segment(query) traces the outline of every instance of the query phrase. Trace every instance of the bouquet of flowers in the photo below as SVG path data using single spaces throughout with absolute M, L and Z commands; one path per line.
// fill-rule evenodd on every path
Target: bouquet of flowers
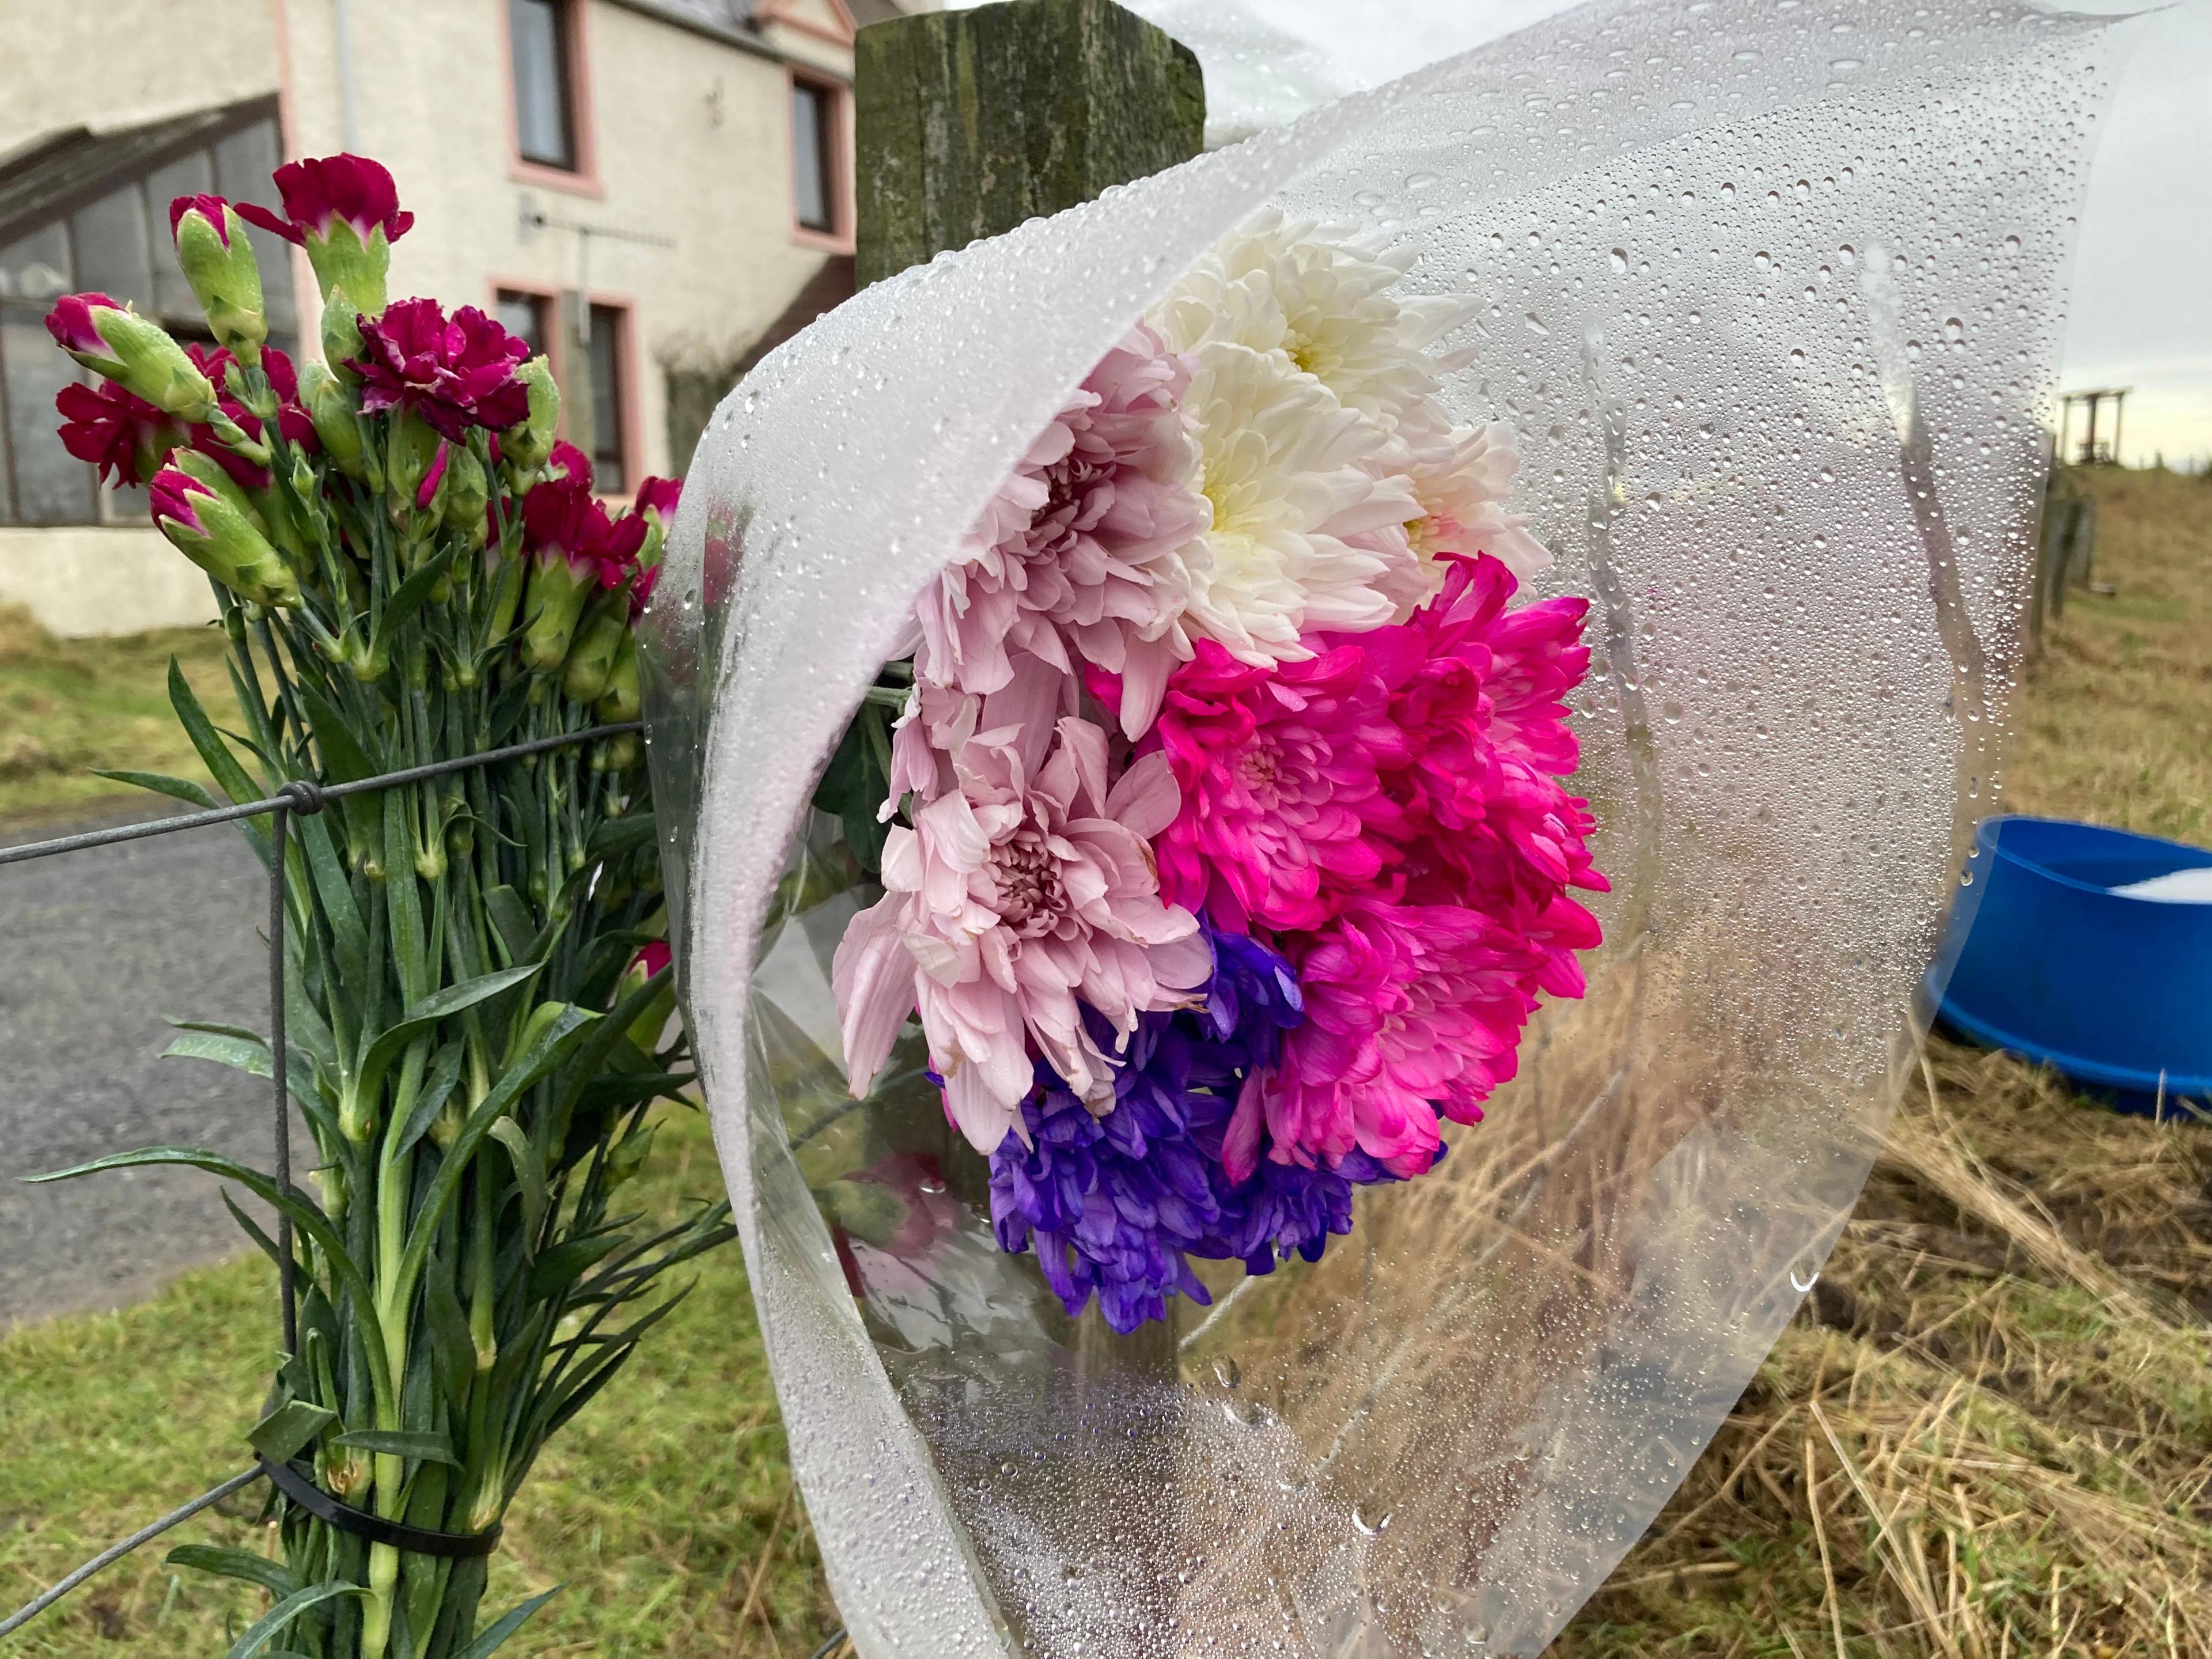
M 313 1135 L 321 1201 L 215 1152 L 155 1147 L 67 1173 L 161 1163 L 190 1164 L 234 1181 L 289 1222 L 283 1247 L 241 1210 L 233 1213 L 272 1257 L 289 1248 L 299 1327 L 252 1443 L 271 1473 L 286 1559 L 196 1547 L 182 1559 L 269 1588 L 285 1650 L 328 1659 L 485 1655 L 521 1623 L 526 1607 L 477 1632 L 486 1550 L 541 1446 L 611 1378 L 671 1299 L 647 1304 L 659 1274 L 729 1236 L 726 1206 L 647 1227 L 618 1199 L 650 1148 L 649 1107 L 690 1082 L 673 1008 L 653 829 L 641 761 L 635 617 L 652 590 L 677 487 L 649 480 L 617 516 L 597 500 L 586 458 L 555 437 L 559 398 L 547 363 L 479 310 L 385 297 L 390 247 L 411 224 L 381 166 L 346 155 L 289 164 L 275 174 L 285 215 L 197 196 L 172 205 L 179 260 L 205 312 L 214 345 L 185 343 L 98 293 L 64 298 L 48 320 L 57 342 L 101 380 L 60 394 L 65 443 L 118 484 L 146 484 L 155 524 L 214 582 L 244 731 L 225 734 L 173 671 L 172 700 L 210 774 L 237 802 L 293 791 L 289 837 L 242 821 L 264 862 L 283 856 L 290 1091 Z M 304 246 L 323 290 L 322 362 L 295 366 L 270 345 L 245 218 Z M 246 1029 L 191 1024 L 173 1050 L 271 1075 L 270 1039 Z M 534 744 L 535 751 L 321 803 L 316 788 Z M 204 807 L 216 801 L 190 781 L 130 775 L 131 781 Z
M 1254 1274 L 1351 1230 L 1355 1188 L 1419 1177 L 1445 1154 L 1440 1119 L 1469 1125 L 1506 1078 L 1538 995 L 1580 996 L 1577 957 L 1600 933 L 1571 890 L 1606 888 L 1585 847 L 1593 821 L 1559 781 L 1577 764 L 1564 699 L 1587 672 L 1580 599 L 1506 606 L 1549 557 L 1502 504 L 1518 459 L 1510 427 L 1456 428 L 1440 405 L 1441 339 L 1471 314 L 1464 301 L 1400 293 L 1407 260 L 1271 210 L 1221 241 L 1092 371 L 915 607 L 908 647 L 860 712 L 817 794 L 882 895 L 853 918 L 835 955 L 834 980 L 851 1091 L 866 1098 L 913 1020 L 947 1117 L 989 1162 L 989 1209 L 1003 1250 L 1031 1250 L 1071 1316 L 1092 1298 L 1118 1333 L 1165 1316 L 1169 1296 L 1210 1300 L 1191 1258 L 1241 1261 Z

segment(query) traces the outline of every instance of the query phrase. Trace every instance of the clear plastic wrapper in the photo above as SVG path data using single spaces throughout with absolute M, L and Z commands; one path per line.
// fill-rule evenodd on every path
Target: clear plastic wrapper
M 1403 1655 L 1538 1652 L 1628 1548 L 1686 1472 L 1811 1285 L 1856 1194 L 1911 1051 L 1947 904 L 1973 899 L 1968 830 L 1995 805 L 1997 733 L 2018 656 L 2073 214 L 2105 77 L 2091 21 L 1988 5 L 1692 0 L 1587 8 L 873 287 L 773 355 L 721 407 L 698 452 L 647 627 L 652 760 L 686 1001 L 799 1474 L 840 1606 L 867 1656 Z M 1061 1314 L 1029 1258 L 1001 1255 L 909 1038 L 866 1103 L 846 1090 L 829 962 L 858 902 L 810 790 L 922 587 L 1090 366 L 1218 235 L 1263 205 L 1379 232 L 1418 252 L 1407 288 L 1480 300 L 1445 398 L 1461 422 L 1510 421 L 1525 456 L 1516 505 L 1558 561 L 1532 590 L 1589 596 L 1595 665 L 1575 717 L 1609 894 L 1586 998 L 1540 1012 L 1519 1071 L 1431 1176 L 1361 1193 L 1356 1228 L 1316 1263 L 1209 1277 L 1215 1304 L 1125 1338 Z

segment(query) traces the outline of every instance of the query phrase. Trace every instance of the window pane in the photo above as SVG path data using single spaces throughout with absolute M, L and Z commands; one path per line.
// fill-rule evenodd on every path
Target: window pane
M 0 322 L 0 354 L 3 354 L 7 384 L 6 413 L 16 483 L 18 521 L 27 523 L 84 523 L 94 520 L 94 469 L 68 454 L 59 440 L 54 398 L 62 386 L 79 378 L 76 365 L 55 347 L 38 313 L 9 307 Z
M 622 312 L 613 307 L 594 306 L 591 308 L 590 378 L 592 408 L 593 465 L 597 489 L 603 493 L 621 494 L 630 487 L 624 470 L 625 441 L 621 354 Z
M 154 299 L 146 211 L 143 196 L 134 183 L 79 210 L 73 217 L 72 228 L 79 282 L 82 289 L 100 291 L 145 310 Z
M 244 202 L 276 210 L 281 205 L 271 176 L 280 163 L 279 142 L 274 121 L 260 122 L 218 143 L 214 155 L 218 191 L 234 202 Z M 289 245 L 270 233 L 249 226 L 246 230 L 262 276 L 265 310 L 273 328 L 293 329 L 297 319 L 292 277 L 294 267 Z M 167 231 L 167 198 L 150 203 L 157 240 Z
M 527 343 L 533 356 L 544 351 L 544 303 L 538 295 L 508 290 L 499 291 L 496 302 L 497 319 L 507 331 Z
M 62 222 L 56 221 L 0 249 L 0 298 L 10 297 L 37 301 L 47 301 L 70 291 L 74 287 L 66 231 Z
M 213 169 L 210 155 L 201 150 L 149 173 L 145 185 L 150 211 L 157 216 L 164 235 L 155 261 L 154 310 L 165 318 L 194 318 L 199 315 L 198 305 L 177 264 L 173 247 L 167 236 L 168 209 L 173 199 L 181 195 L 214 193 Z
M 566 52 L 559 0 L 508 0 L 518 147 L 525 160 L 568 171 L 575 167 Z
M 831 200 L 832 152 L 830 139 L 830 95 L 823 88 L 804 82 L 793 83 L 793 145 L 795 216 L 799 225 L 828 234 L 835 229 Z

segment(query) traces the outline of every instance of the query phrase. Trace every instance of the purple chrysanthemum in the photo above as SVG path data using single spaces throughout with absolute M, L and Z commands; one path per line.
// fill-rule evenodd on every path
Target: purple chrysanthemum
M 1178 1291 L 1203 1304 L 1211 1299 L 1188 1259 L 1242 1260 L 1252 1273 L 1271 1273 L 1279 1255 L 1318 1259 L 1329 1235 L 1350 1231 L 1352 1185 L 1394 1177 L 1357 1152 L 1334 1170 L 1265 1161 L 1248 1181 L 1232 1183 L 1222 1165 L 1222 1142 L 1241 1088 L 1252 1071 L 1275 1060 L 1284 1033 L 1304 1018 L 1291 965 L 1256 939 L 1208 931 L 1217 964 L 1203 1007 L 1142 1016 L 1115 1073 L 1114 1108 L 1097 1117 L 1043 1061 L 1036 1065 L 1037 1086 L 1021 1107 L 1031 1146 L 1011 1133 L 992 1158 L 994 1225 L 1002 1249 L 1017 1253 L 1035 1244 L 1046 1279 L 1072 1316 L 1096 1293 L 1107 1323 L 1122 1334 L 1165 1314 L 1166 1297 Z M 1096 1036 L 1110 1043 L 1112 1033 L 1101 1018 Z

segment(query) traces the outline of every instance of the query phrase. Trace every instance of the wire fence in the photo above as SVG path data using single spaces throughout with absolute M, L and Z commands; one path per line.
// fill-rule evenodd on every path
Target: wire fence
M 0 866 L 68 854 L 264 815 L 270 818 L 271 848 L 269 911 L 270 1009 L 275 1182 L 288 1202 L 294 1196 L 286 1018 L 285 927 L 289 895 L 287 847 L 292 817 L 319 814 L 328 803 L 551 750 L 642 732 L 641 721 L 604 725 L 346 782 L 329 784 L 295 780 L 265 799 L 0 848 Z M 267 1465 L 258 1462 L 100 1553 L 0 1622 L 0 1638 L 19 1629 L 100 1571 L 221 1500 L 267 1475 Z M 291 1221 L 280 1207 L 277 1218 L 279 1289 L 285 1353 L 298 1351 L 298 1322 Z

